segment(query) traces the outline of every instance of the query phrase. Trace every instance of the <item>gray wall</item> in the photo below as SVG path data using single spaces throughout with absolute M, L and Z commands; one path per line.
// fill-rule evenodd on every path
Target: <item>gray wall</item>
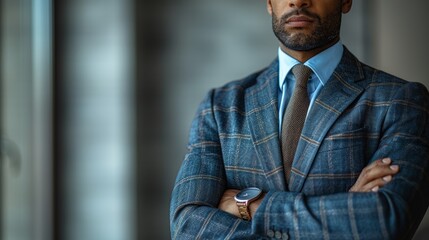
M 50 27 L 51 16 L 49 10 L 50 0 L 39 0 L 33 3 L 29 0 L 5 0 L 0 2 L 0 137 L 0 239 L 50 239 L 52 228 L 52 214 L 51 141 L 52 116 L 49 108 L 51 93 L 51 31 Z
M 419 0 L 410 2 L 404 5 L 404 1 L 394 0 L 380 0 L 374 2 L 374 9 L 376 9 L 374 16 L 373 31 L 372 35 L 374 40 L 374 65 L 388 72 L 401 77 L 407 80 L 421 82 L 429 88 L 429 79 L 426 74 L 426 70 L 428 66 L 427 56 L 429 55 L 429 21 L 427 15 L 427 10 L 429 6 L 429 2 L 424 0 Z
M 85 240 L 102 239 L 106 240 L 131 239 L 135 237 L 134 193 L 135 189 L 134 178 L 135 161 L 134 152 L 134 102 L 133 33 L 132 2 L 125 0 L 62 0 L 56 4 L 56 21 L 61 27 L 56 27 L 56 60 L 58 89 L 61 93 L 56 100 L 61 102 L 57 124 L 61 126 L 56 130 L 61 136 L 57 139 L 62 152 L 57 155 L 61 160 L 56 170 L 61 172 L 59 188 L 61 212 L 60 218 L 65 220 L 58 237 L 67 240 Z

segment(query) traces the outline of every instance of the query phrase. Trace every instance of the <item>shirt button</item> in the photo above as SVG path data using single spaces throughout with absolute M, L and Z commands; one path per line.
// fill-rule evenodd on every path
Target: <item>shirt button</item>
M 275 236 L 277 239 L 281 239 L 282 237 L 282 233 L 278 231 L 275 232 Z
M 272 238 L 273 237 L 274 237 L 275 234 L 274 231 L 270 230 L 269 229 L 267 233 L 268 237 Z

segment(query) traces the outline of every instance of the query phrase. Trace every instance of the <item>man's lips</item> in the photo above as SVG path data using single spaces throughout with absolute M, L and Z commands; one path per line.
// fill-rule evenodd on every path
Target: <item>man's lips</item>
M 311 18 L 303 15 L 297 15 L 299 16 L 295 16 L 289 17 L 286 21 L 286 25 L 290 27 L 305 27 L 313 23 L 314 21 L 315 20 Z

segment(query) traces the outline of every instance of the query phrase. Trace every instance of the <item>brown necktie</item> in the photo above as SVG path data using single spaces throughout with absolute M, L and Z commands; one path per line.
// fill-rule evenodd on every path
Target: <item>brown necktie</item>
M 312 71 L 310 68 L 302 64 L 297 64 L 292 69 L 292 73 L 294 74 L 296 81 L 295 87 L 291 98 L 288 104 L 283 118 L 282 129 L 282 134 L 281 138 L 284 169 L 287 182 L 289 183 L 291 172 L 292 163 L 293 161 L 298 143 L 305 120 L 309 104 L 309 100 L 307 88 L 307 83 Z

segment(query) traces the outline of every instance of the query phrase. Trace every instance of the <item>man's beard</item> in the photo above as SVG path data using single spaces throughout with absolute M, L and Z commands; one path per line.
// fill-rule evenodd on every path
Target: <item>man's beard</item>
M 293 50 L 298 51 L 307 51 L 311 50 L 328 45 L 335 39 L 339 36 L 340 29 L 341 23 L 341 9 L 339 12 L 328 15 L 326 19 L 322 20 L 318 15 L 309 12 L 305 9 L 300 9 L 293 12 L 286 14 L 279 18 L 273 12 L 272 17 L 272 21 L 273 29 L 274 33 L 281 43 L 286 47 Z M 298 15 L 299 14 L 304 15 L 310 17 L 315 21 L 316 25 L 315 29 L 312 33 L 308 34 L 300 33 L 292 34 L 285 29 L 285 25 L 288 18 L 292 16 Z

